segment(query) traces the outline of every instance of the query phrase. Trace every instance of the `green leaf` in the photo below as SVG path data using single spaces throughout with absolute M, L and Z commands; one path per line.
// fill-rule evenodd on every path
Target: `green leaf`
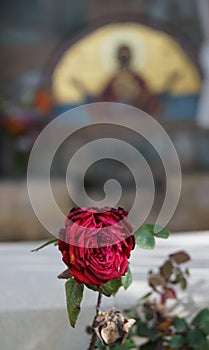
M 144 249 L 154 249 L 155 245 L 155 239 L 153 235 L 149 230 L 145 229 L 141 228 L 143 229 L 138 230 L 133 234 L 135 234 L 136 242 L 138 246 Z
M 102 285 L 102 293 L 107 296 L 115 295 L 119 289 L 122 285 L 121 280 L 119 279 L 112 279 L 112 280 Z
M 136 242 L 141 248 L 146 249 L 154 249 L 155 245 L 155 240 L 154 236 L 159 237 L 164 239 L 168 238 L 168 237 L 170 233 L 167 229 L 164 228 L 159 225 L 149 224 L 145 224 L 147 225 L 143 225 L 142 228 L 141 228 L 134 233 L 136 238 Z
M 178 333 L 183 333 L 187 331 L 188 330 L 188 326 L 187 323 L 184 318 L 175 317 L 173 321 L 174 325 L 175 328 Z
M 174 335 L 173 335 L 170 341 L 170 347 L 173 349 L 179 349 L 183 346 L 185 342 L 185 338 L 183 336 L 176 334 Z
M 125 290 L 129 289 L 128 288 L 132 283 L 132 274 L 130 268 L 130 266 L 128 266 L 128 269 L 125 275 L 123 276 L 121 276 L 121 282 Z
M 182 277 L 179 282 L 180 282 L 180 286 L 182 290 L 185 290 L 187 287 L 187 280 L 183 277 Z
M 47 241 L 47 242 L 36 248 L 31 250 L 31 252 L 36 252 L 47 246 L 51 244 L 57 245 L 58 243 L 58 238 L 53 238 Z
M 116 345 L 112 347 L 111 346 L 111 350 L 123 350 L 136 349 L 137 347 L 135 343 L 129 338 L 127 338 L 124 344 L 120 345 Z
M 185 271 L 186 276 L 190 277 L 190 273 L 188 268 L 186 268 Z
M 147 338 L 152 341 L 154 341 L 158 338 L 160 333 L 159 332 L 157 329 L 153 328 L 149 328 L 147 324 L 140 319 L 138 319 L 136 320 L 137 334 L 138 336 Z
M 155 236 L 160 238 L 167 239 L 169 237 L 170 233 L 170 231 L 166 229 L 159 225 L 149 224 L 145 224 L 147 225 L 143 225 L 143 228 L 148 230 Z
M 192 326 L 193 325 L 201 329 L 205 335 L 209 335 L 209 310 L 208 308 L 204 308 L 206 309 L 201 310 L 195 317 L 192 322 Z
M 178 283 L 179 284 L 181 289 L 184 290 L 187 288 L 187 281 L 182 272 L 183 271 L 178 271 L 180 272 L 177 272 L 176 276 L 175 283 Z
M 148 341 L 150 342 L 147 342 L 144 344 L 140 346 L 140 350 L 155 350 L 157 349 L 159 344 L 158 345 L 158 341 L 152 342 L 153 341 Z
M 160 334 L 158 330 L 154 328 L 150 328 L 152 329 L 149 329 L 149 339 L 152 341 L 158 340 L 156 339 L 158 338 Z
M 209 339 L 206 339 L 206 341 L 202 349 L 203 350 L 209 350 Z
M 141 337 L 149 338 L 150 331 L 149 328 L 146 323 L 140 320 L 138 320 L 136 321 L 137 331 L 137 335 Z
M 66 295 L 67 309 L 70 323 L 72 327 L 76 327 L 75 326 L 79 313 L 80 313 L 80 306 L 83 296 L 84 285 L 82 284 L 78 285 L 75 280 L 74 278 L 70 278 L 65 284 Z
M 86 284 L 86 287 L 92 290 L 99 292 L 108 297 L 109 297 L 116 294 L 118 290 L 122 285 L 121 280 L 119 279 L 113 279 L 108 282 L 102 285 L 102 288 L 96 287 L 98 286 L 90 285 Z
M 209 335 L 209 322 L 206 322 L 202 324 L 200 328 L 205 335 Z
M 201 326 L 203 323 L 208 322 L 209 322 L 209 309 L 207 308 L 205 308 L 201 310 L 194 318 L 192 322 L 192 325 L 197 326 Z
M 120 344 L 114 345 L 111 346 L 111 350 L 124 350 L 137 349 L 137 346 L 132 339 L 128 337 L 125 341 L 124 344 Z M 99 350 L 100 349 L 105 350 L 106 348 L 106 347 L 99 339 L 97 342 Z
M 144 300 L 151 296 L 152 295 L 152 291 L 151 291 L 147 293 L 140 298 L 140 300 Z
M 188 343 L 191 347 L 192 349 L 196 349 L 200 350 L 205 345 L 206 341 L 205 337 L 201 330 L 195 329 L 190 329 L 187 334 L 187 337 Z

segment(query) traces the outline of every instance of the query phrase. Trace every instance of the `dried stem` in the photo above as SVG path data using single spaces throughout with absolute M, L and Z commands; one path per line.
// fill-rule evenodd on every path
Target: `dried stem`
M 92 325 L 92 333 L 93 331 L 92 335 L 88 349 L 89 350 L 95 350 L 96 340 L 97 340 L 97 336 L 93 328 L 95 319 L 98 316 L 100 309 L 102 297 L 102 295 L 99 291 L 97 302 L 96 309 L 96 314 L 93 320 Z

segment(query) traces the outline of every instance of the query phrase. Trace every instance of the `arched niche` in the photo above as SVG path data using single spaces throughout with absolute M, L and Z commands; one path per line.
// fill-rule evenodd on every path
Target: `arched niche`
M 126 19 L 120 18 L 112 20 L 106 20 L 91 26 L 83 31 L 78 35 L 65 42 L 63 46 L 59 48 L 49 64 L 46 81 L 51 92 L 57 114 L 72 107 L 88 102 L 100 101 L 106 87 L 120 70 L 117 55 L 119 48 L 124 45 L 129 47 L 131 54 L 130 70 L 144 81 L 150 92 L 160 100 L 162 106 L 157 116 L 166 119 L 194 119 L 196 111 L 201 84 L 201 74 L 194 48 L 188 42 L 184 36 L 175 29 L 170 29 L 168 25 L 158 22 L 145 19 L 126 16 Z

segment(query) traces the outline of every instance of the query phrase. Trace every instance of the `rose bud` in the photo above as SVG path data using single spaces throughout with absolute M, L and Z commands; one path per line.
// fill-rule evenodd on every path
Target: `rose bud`
M 127 319 L 118 311 L 114 311 L 112 310 L 108 312 L 103 312 L 96 317 L 94 324 L 94 328 L 95 332 L 100 339 L 103 343 L 104 345 L 109 346 L 117 343 L 118 344 L 123 344 L 128 334 L 129 329 L 134 325 L 135 321 L 134 319 Z
M 68 266 L 68 273 L 74 277 L 78 284 L 82 283 L 96 286 L 101 288 L 104 283 L 116 278 L 118 279 L 127 272 L 128 264 L 128 259 L 135 244 L 135 239 L 133 233 L 133 229 L 127 218 L 128 212 L 121 208 L 104 207 L 106 208 L 73 208 L 68 215 L 66 219 L 64 228 L 60 230 L 59 237 L 59 249 L 62 253 L 63 262 Z

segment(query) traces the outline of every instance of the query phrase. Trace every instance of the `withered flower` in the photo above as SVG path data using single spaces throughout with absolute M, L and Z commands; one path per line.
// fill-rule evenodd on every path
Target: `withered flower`
M 124 343 L 127 336 L 130 328 L 134 325 L 135 321 L 134 319 L 127 319 L 122 315 L 120 311 L 116 311 L 112 310 L 108 312 L 103 312 L 98 315 L 95 319 L 94 323 L 94 327 L 93 327 L 97 335 L 103 343 L 103 344 L 107 346 L 112 345 L 116 343 L 118 344 L 122 344 Z

